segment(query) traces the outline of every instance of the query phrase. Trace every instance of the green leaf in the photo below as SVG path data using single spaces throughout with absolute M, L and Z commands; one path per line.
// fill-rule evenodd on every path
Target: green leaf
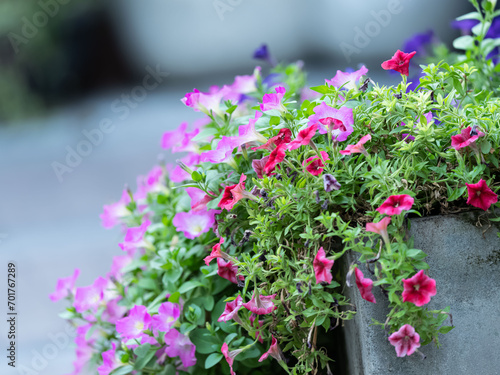
M 178 290 L 179 293 L 183 294 L 197 287 L 204 287 L 206 286 L 202 283 L 198 281 L 189 281 L 185 283 L 184 283 Z
M 453 326 L 443 326 L 445 327 L 441 327 L 438 331 L 440 333 L 445 334 L 452 330 L 455 327 Z
M 424 258 L 428 255 L 421 250 L 417 249 L 411 249 L 406 252 L 406 256 L 413 259 L 420 260 L 424 259 Z
M 189 336 L 190 339 L 196 347 L 196 351 L 202 354 L 208 354 L 213 353 L 219 351 L 220 347 L 219 341 L 215 337 L 211 336 L 210 332 L 206 329 L 198 329 L 191 332 Z
M 278 125 L 280 122 L 280 117 L 278 116 L 271 116 L 269 123 L 271 125 Z
M 193 171 L 193 173 L 191 175 L 192 180 L 196 182 L 201 182 L 203 179 L 200 173 L 196 171 Z
M 126 375 L 131 373 L 134 369 L 134 367 L 130 365 L 126 365 L 126 366 L 119 367 L 111 372 L 110 375 Z
M 324 85 L 322 85 L 318 86 L 310 87 L 310 89 L 319 93 L 324 94 L 328 93 L 331 90 L 328 87 Z
M 145 367 L 148 363 L 154 356 L 158 348 L 149 344 L 144 344 L 135 349 L 134 352 L 137 356 L 137 360 L 135 361 L 134 368 L 135 370 L 139 370 Z
M 205 369 L 208 369 L 214 366 L 219 362 L 220 362 L 223 357 L 223 355 L 219 353 L 213 353 L 209 355 L 205 361 Z
M 489 154 L 492 147 L 490 142 L 485 140 L 481 142 L 481 152 L 484 154 Z
M 457 49 L 466 50 L 470 49 L 473 47 L 474 43 L 474 39 L 472 36 L 466 35 L 458 38 L 453 41 L 453 47 Z
M 154 290 L 158 289 L 157 288 L 156 282 L 154 280 L 146 278 L 142 278 L 144 279 L 140 279 L 137 285 L 143 289 Z
M 481 15 L 477 12 L 470 12 L 455 19 L 458 21 L 469 19 L 481 20 L 482 19 Z

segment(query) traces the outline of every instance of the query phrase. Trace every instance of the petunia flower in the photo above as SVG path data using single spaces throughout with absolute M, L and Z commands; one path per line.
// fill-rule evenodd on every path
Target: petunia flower
M 266 175 L 270 175 L 275 169 L 277 164 L 281 163 L 285 158 L 286 154 L 287 145 L 285 144 L 281 144 L 273 150 L 269 156 L 269 158 L 264 168 L 264 171 Z
M 252 148 L 252 150 L 261 149 L 272 151 L 278 146 L 282 144 L 288 144 L 291 140 L 291 136 L 292 134 L 289 128 L 283 128 L 279 130 L 278 135 L 274 136 L 267 140 L 266 141 L 263 145 L 256 147 Z
M 451 136 L 451 147 L 457 150 L 469 146 L 473 143 L 480 137 L 484 136 L 485 134 L 481 132 L 478 132 L 478 134 L 473 136 L 471 136 L 471 132 L 472 128 L 470 126 L 462 130 L 460 135 Z
M 209 210 L 207 211 L 200 211 L 178 212 L 174 217 L 172 222 L 178 232 L 183 232 L 187 239 L 193 239 L 207 232 L 211 229 L 215 222 L 215 217 L 221 210 Z
M 134 195 L 134 200 L 139 200 L 146 199 L 149 193 L 154 193 L 159 192 L 165 189 L 165 183 L 164 185 L 165 175 L 165 171 L 161 166 L 156 166 L 145 176 L 138 176 L 137 181 L 138 190 Z
M 275 359 L 279 362 L 285 361 L 284 360 L 283 354 L 282 352 L 278 345 L 277 340 L 273 335 L 272 337 L 272 341 L 270 347 L 267 352 L 266 352 L 260 357 L 258 361 L 261 362 L 268 358 L 269 355 Z
M 169 177 L 172 182 L 182 182 L 186 180 L 191 180 L 191 174 L 187 172 L 178 165 L 177 165 L 171 170 L 169 170 Z M 190 153 L 179 160 L 185 165 L 193 170 L 198 169 L 194 166 L 200 163 L 200 154 L 194 153 Z
M 364 147 L 364 144 L 370 140 L 371 140 L 371 135 L 367 135 L 363 136 L 357 144 L 353 145 L 347 145 L 345 150 L 340 150 L 340 154 L 345 155 L 350 155 L 356 153 L 362 153 L 366 156 L 368 156 L 368 153 Z
M 314 108 L 314 115 L 309 116 L 309 120 L 308 124 L 309 126 L 317 124 L 320 135 L 321 134 L 331 133 L 334 140 L 341 142 L 346 140 L 353 131 L 352 125 L 354 124 L 353 113 L 352 108 L 343 107 L 339 109 L 334 108 L 328 105 L 324 102 Z
M 389 244 L 390 242 L 388 234 L 387 229 L 388 224 L 392 221 L 390 217 L 384 217 L 383 219 L 376 223 L 367 223 L 366 226 L 366 231 L 373 232 L 379 234 L 383 239 L 386 244 Z
M 170 358 L 180 358 L 183 366 L 187 368 L 195 365 L 197 360 L 195 354 L 196 348 L 189 338 L 175 329 L 170 329 L 165 335 L 164 339 L 167 346 L 164 351 L 164 355 Z
M 277 309 L 278 307 L 274 305 L 273 300 L 277 294 L 269 295 L 270 296 L 259 295 L 254 293 L 250 301 L 242 305 L 254 314 L 261 315 L 268 314 Z
M 405 324 L 397 331 L 392 334 L 388 338 L 390 342 L 395 348 L 398 357 L 402 357 L 413 354 L 416 349 L 420 347 L 420 336 L 411 325 Z
M 217 145 L 216 149 L 204 152 L 200 156 L 200 162 L 209 162 L 215 164 L 223 163 L 227 163 L 232 166 L 235 166 L 236 164 L 232 155 L 234 149 L 240 145 L 239 141 L 237 136 L 231 137 L 223 136 Z
M 227 343 L 224 343 L 221 348 L 221 352 L 224 356 L 230 368 L 230 371 L 231 375 L 236 375 L 236 374 L 233 369 L 233 366 L 234 358 L 244 350 L 240 349 L 234 350 L 230 352 L 229 351 Z
M 376 303 L 376 300 L 372 292 L 373 282 L 370 278 L 365 278 L 362 272 L 359 268 L 356 267 L 355 270 L 356 284 L 360 292 L 362 298 L 365 300 L 369 302 Z
M 84 325 L 77 328 L 77 336 L 75 337 L 76 349 L 76 359 L 73 363 L 74 370 L 71 375 L 79 375 L 83 371 L 84 367 L 88 364 L 92 357 L 95 353 L 94 345 L 95 341 L 95 333 L 100 332 L 96 329 L 89 339 L 86 338 L 88 332 L 92 326 L 89 322 L 89 324 Z
M 179 305 L 174 303 L 168 302 L 163 302 L 160 306 L 158 310 L 158 314 L 153 316 L 151 322 L 151 327 L 155 336 L 159 332 L 169 332 L 172 327 L 178 319 L 180 315 L 180 309 Z
M 109 350 L 102 353 L 103 364 L 97 368 L 98 374 L 101 375 L 108 375 L 114 370 L 124 365 L 116 356 L 116 344 L 114 341 L 112 344 L 112 349 Z
M 108 285 L 108 280 L 102 277 L 100 277 L 95 280 L 93 284 L 89 286 L 77 288 L 75 294 L 74 306 L 77 312 L 82 313 L 88 311 L 95 312 L 100 306 L 104 298 L 104 292 Z
M 217 258 L 217 262 L 218 268 L 217 274 L 235 284 L 238 284 L 238 280 L 243 281 L 244 279 L 243 275 L 238 275 L 238 268 L 233 262 L 229 260 L 227 261 L 221 258 Z
M 263 97 L 261 105 L 260 103 L 260 108 L 262 111 L 277 110 L 283 112 L 287 111 L 285 107 L 282 103 L 282 100 L 286 91 L 285 87 L 279 86 L 275 88 L 276 93 L 266 94 Z
M 334 190 L 339 190 L 341 187 L 341 185 L 332 174 L 325 174 L 323 175 L 324 189 L 326 192 L 330 192 Z
M 127 307 L 119 305 L 118 302 L 122 300 L 122 296 L 119 296 L 113 299 L 104 301 L 106 308 L 101 316 L 101 320 L 109 323 L 114 324 L 124 316 L 128 311 Z
M 193 187 L 189 187 L 185 189 L 187 193 L 191 199 L 191 208 L 193 212 L 206 211 L 207 209 L 207 205 L 213 198 L 202 190 L 198 188 Z M 214 194 L 212 191 L 210 194 Z
M 381 64 L 382 68 L 386 70 L 394 70 L 404 75 L 409 76 L 409 65 L 411 58 L 416 54 L 416 50 L 410 53 L 405 53 L 399 50 L 397 50 L 393 57 L 389 60 L 385 61 Z
M 130 339 L 141 338 L 144 331 L 150 329 L 152 317 L 148 313 L 146 307 L 141 305 L 135 305 L 130 311 L 127 317 L 120 319 L 116 324 L 116 332 L 121 336 L 124 341 L 128 341 Z
M 313 175 L 316 176 L 320 175 L 323 171 L 324 166 L 323 161 L 329 160 L 328 152 L 322 151 L 320 153 L 322 157 L 323 160 L 317 156 L 313 156 L 309 158 L 306 159 L 301 165 L 305 166 L 306 170 Z
M 194 111 L 198 112 L 200 111 L 210 116 L 211 112 L 222 115 L 220 104 L 222 99 L 230 90 L 229 86 L 225 86 L 219 90 L 218 88 L 209 93 L 203 93 L 196 89 L 193 90 L 193 92 L 188 93 L 180 100 L 187 106 L 193 108 Z
M 132 256 L 136 249 L 145 245 L 144 240 L 144 236 L 147 231 L 149 226 L 152 223 L 147 219 L 138 227 L 134 227 L 128 228 L 123 243 L 119 243 L 120 248 L 125 251 Z
M 426 56 L 426 46 L 430 44 L 434 38 L 434 34 L 433 30 L 429 30 L 423 33 L 418 33 L 414 35 L 410 38 L 405 41 L 403 47 L 404 50 L 412 50 L 417 51 L 419 55 Z
M 125 255 L 115 256 L 113 258 L 112 264 L 110 272 L 105 276 L 109 278 L 110 279 L 114 279 L 118 281 L 118 282 L 122 282 L 123 280 L 123 274 L 122 269 L 128 265 L 132 262 L 133 258 L 130 254 L 125 254 Z
M 368 69 L 363 65 L 360 69 L 351 73 L 349 72 L 343 72 L 338 69 L 335 76 L 330 80 L 325 80 L 325 82 L 337 88 L 343 87 L 344 89 L 349 90 L 354 89 L 362 76 L 368 74 Z
M 334 260 L 330 260 L 326 258 L 326 255 L 323 247 L 320 247 L 314 259 L 313 264 L 314 271 L 315 273 L 316 283 L 326 282 L 331 285 L 332 279 L 331 269 L 334 263 Z
M 415 200 L 411 196 L 404 194 L 402 195 L 392 195 L 385 200 L 384 203 L 376 210 L 382 214 L 392 215 L 396 215 L 400 214 L 404 210 L 410 210 Z
M 276 66 L 277 64 L 276 60 L 273 58 L 269 52 L 268 48 L 266 44 L 263 44 L 257 48 L 254 52 L 253 57 L 254 59 L 263 60 L 267 62 L 272 66 Z
M 249 97 L 246 95 L 257 91 L 257 81 L 260 76 L 261 70 L 261 66 L 256 66 L 252 75 L 248 75 L 236 76 L 232 85 L 228 86 L 228 91 L 223 98 L 226 100 L 230 100 L 234 103 L 240 103 Z
M 178 128 L 172 131 L 165 132 L 162 137 L 161 146 L 164 149 L 170 149 L 172 153 L 183 152 L 198 152 L 198 147 L 196 143 L 191 140 L 200 133 L 200 129 L 195 129 L 191 132 L 187 132 L 188 124 L 187 122 L 182 122 Z
M 218 322 L 226 322 L 232 319 L 237 322 L 241 324 L 243 324 L 242 323 L 238 315 L 238 310 L 242 307 L 243 301 L 241 295 L 238 295 L 236 299 L 232 301 L 226 303 L 226 305 L 224 311 L 218 319 Z
M 261 159 L 256 159 L 252 160 L 252 167 L 256 173 L 258 178 L 263 178 L 264 176 L 264 168 L 267 163 L 269 159 L 269 156 L 266 156 Z
M 267 139 L 260 133 L 255 130 L 255 124 L 262 115 L 262 112 L 256 111 L 254 119 L 250 118 L 248 125 L 241 125 L 238 130 L 239 134 L 238 139 L 238 146 L 243 144 L 257 141 L 262 143 L 266 143 Z
M 212 250 L 210 255 L 204 258 L 205 264 L 208 266 L 213 259 L 218 258 L 228 258 L 228 255 L 220 249 L 221 246 L 224 242 L 224 238 L 221 238 L 219 242 L 213 246 Z
M 231 210 L 236 203 L 242 199 L 251 199 L 253 200 L 258 199 L 254 195 L 249 192 L 245 190 L 245 185 L 246 175 L 241 174 L 240 178 L 239 183 L 231 186 L 226 186 L 222 197 L 220 201 L 218 206 L 223 209 Z
M 314 136 L 315 135 L 318 128 L 318 124 L 314 124 L 304 129 L 299 131 L 297 138 L 292 141 L 288 144 L 288 150 L 294 150 L 300 147 L 301 146 L 306 146 L 310 144 L 311 140 Z
M 478 208 L 485 210 L 488 210 L 491 205 L 498 202 L 498 195 L 493 192 L 487 185 L 485 181 L 482 178 L 478 183 L 474 184 L 466 184 L 468 192 L 468 199 L 466 203 Z
M 410 302 L 420 307 L 429 302 L 432 296 L 436 295 L 436 284 L 435 280 L 425 275 L 423 270 L 421 270 L 412 277 L 408 279 L 403 279 L 404 290 L 402 294 L 403 300 L 405 302 Z
M 472 28 L 477 25 L 480 21 L 478 20 L 469 19 L 466 19 L 462 20 L 455 20 L 451 22 L 451 26 L 452 28 L 460 30 L 463 35 L 470 35 L 471 33 Z
M 252 327 L 257 328 L 261 328 L 264 322 L 265 321 L 261 320 L 256 319 L 256 315 L 252 313 L 249 318 Z M 260 331 L 256 331 L 255 338 L 261 343 L 263 343 L 263 339 Z M 257 320 L 257 327 L 255 327 L 255 321 Z
M 49 297 L 54 303 L 70 295 L 74 295 L 76 291 L 75 287 L 75 283 L 80 273 L 80 269 L 75 269 L 73 275 L 69 276 L 70 277 L 62 278 L 58 279 L 56 286 L 56 290 L 51 294 L 50 293 Z
M 102 226 L 107 229 L 109 229 L 120 223 L 122 218 L 131 214 L 127 207 L 131 200 L 127 189 L 124 189 L 122 193 L 121 199 L 117 202 L 110 205 L 104 205 L 103 212 L 100 216 L 102 222 Z

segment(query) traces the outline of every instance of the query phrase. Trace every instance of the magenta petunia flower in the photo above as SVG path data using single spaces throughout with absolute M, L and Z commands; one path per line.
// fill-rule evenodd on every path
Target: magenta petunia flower
M 234 358 L 244 350 L 240 349 L 234 350 L 230 352 L 229 353 L 229 349 L 227 343 L 223 343 L 222 347 L 221 348 L 221 352 L 224 356 L 230 368 L 230 371 L 231 375 L 236 375 L 236 374 L 233 369 Z
M 229 91 L 224 97 L 225 100 L 230 100 L 233 102 L 241 102 L 246 94 L 252 93 L 257 91 L 257 80 L 260 75 L 261 67 L 257 66 L 254 70 L 253 74 L 251 75 L 235 76 L 233 84 L 229 86 Z
M 131 339 L 141 338 L 144 331 L 150 329 L 152 317 L 149 315 L 145 306 L 135 305 L 130 311 L 127 317 L 123 318 L 116 322 L 116 332 L 121 336 L 124 341 Z
M 275 88 L 276 94 L 273 93 L 264 95 L 262 101 L 259 108 L 263 111 L 274 110 L 278 110 L 283 112 L 287 111 L 285 107 L 282 103 L 282 100 L 286 91 L 285 87 L 279 86 Z
M 332 174 L 325 174 L 323 175 L 324 189 L 326 192 L 330 192 L 334 190 L 339 190 L 341 187 L 341 185 Z
M 172 222 L 178 232 L 183 232 L 185 237 L 189 239 L 194 239 L 207 232 L 211 229 L 215 222 L 215 217 L 221 210 L 195 211 L 192 210 L 188 212 L 178 212 L 174 217 Z
M 371 135 L 364 135 L 357 144 L 353 145 L 347 145 L 345 150 L 340 150 L 340 154 L 345 155 L 350 155 L 356 153 L 362 153 L 366 156 L 368 156 L 368 153 L 364 147 L 364 144 L 370 140 L 371 140 Z
M 164 185 L 165 177 L 165 172 L 163 168 L 159 166 L 155 166 L 148 174 L 147 176 L 138 176 L 137 181 L 138 188 L 137 191 L 134 195 L 134 199 L 138 200 L 145 199 L 149 193 L 154 193 L 159 192 L 165 189 L 165 183 Z
M 120 223 L 122 218 L 131 214 L 130 213 L 126 206 L 131 202 L 130 196 L 126 188 L 125 190 L 124 188 L 121 199 L 117 202 L 113 204 L 109 205 L 104 205 L 103 212 L 100 216 L 102 222 L 102 226 L 107 229 L 109 229 Z
M 478 132 L 478 134 L 473 136 L 470 135 L 472 129 L 470 126 L 462 130 L 460 135 L 451 136 L 451 147 L 457 150 L 469 146 L 473 143 L 477 141 L 478 138 L 484 136 L 485 134 L 481 132 Z
M 208 266 L 213 259 L 218 258 L 227 258 L 227 254 L 221 251 L 221 246 L 224 242 L 224 238 L 221 238 L 219 242 L 213 246 L 212 250 L 210 255 L 204 258 L 205 264 Z
M 170 329 L 169 333 L 166 333 L 164 338 L 166 346 L 164 353 L 167 357 L 174 358 L 180 357 L 183 367 L 187 368 L 195 365 L 197 360 L 195 354 L 196 348 L 189 338 L 181 333 L 175 329 Z
M 314 115 L 309 116 L 309 120 L 308 125 L 310 126 L 316 124 L 318 125 L 319 134 L 325 134 L 329 132 L 332 134 L 333 139 L 340 142 L 346 140 L 353 131 L 352 125 L 354 124 L 353 113 L 352 108 L 343 107 L 339 109 L 334 108 L 328 105 L 324 102 L 314 108 Z
M 327 258 L 323 247 L 320 247 L 315 257 L 313 262 L 313 266 L 315 274 L 316 282 L 317 284 L 322 282 L 331 283 L 332 279 L 331 269 L 334 263 L 334 260 L 330 260 Z
M 320 153 L 323 159 L 322 161 L 318 156 L 313 156 L 309 158 L 306 159 L 302 164 L 306 169 L 308 172 L 315 176 L 316 176 L 320 175 L 323 171 L 324 166 L 323 161 L 329 160 L 329 157 L 327 153 L 328 152 L 322 151 Z
M 410 302 L 420 307 L 429 302 L 432 296 L 436 295 L 436 284 L 435 280 L 425 275 L 423 270 L 420 270 L 418 273 L 409 279 L 403 279 L 404 290 L 402 294 L 403 300 L 405 302 Z
M 235 284 L 238 284 L 238 280 L 244 281 L 244 278 L 242 275 L 238 275 L 238 268 L 234 263 L 229 260 L 227 261 L 221 258 L 217 258 L 217 262 L 218 268 L 217 274 Z
M 255 322 L 256 320 L 256 315 L 252 313 L 249 318 L 252 327 L 256 328 L 261 328 L 264 323 L 264 321 L 262 320 L 258 320 L 257 318 L 257 325 Z M 263 339 L 261 335 L 261 331 L 256 331 L 255 338 L 261 343 L 263 343 Z
M 116 343 L 112 342 L 112 349 L 109 350 L 102 353 L 103 364 L 97 368 L 98 374 L 101 375 L 108 375 L 114 370 L 124 365 L 116 356 Z
M 95 312 L 99 307 L 104 298 L 104 292 L 108 285 L 108 280 L 102 277 L 98 277 L 91 286 L 77 288 L 75 295 L 74 306 L 77 312 L 82 313 L 88 311 Z
M 281 144 L 273 150 L 269 156 L 269 158 L 264 168 L 265 175 L 269 175 L 275 170 L 276 166 L 284 160 L 286 155 L 286 151 L 287 145 L 285 144 Z
M 241 321 L 238 316 L 238 312 L 241 307 L 242 307 L 243 301 L 241 295 L 238 295 L 236 299 L 232 301 L 226 303 L 226 305 L 224 311 L 218 319 L 218 322 L 226 322 L 232 319 L 241 324 Z
M 158 314 L 153 316 L 151 322 L 151 327 L 156 337 L 159 331 L 164 332 L 169 332 L 172 327 L 178 319 L 180 315 L 180 309 L 179 305 L 174 303 L 169 302 L 165 302 L 160 305 L 158 310 Z
M 95 351 L 93 346 L 95 342 L 94 333 L 87 341 L 86 336 L 88 332 L 92 326 L 92 324 L 86 324 L 88 325 L 81 326 L 77 328 L 77 335 L 75 339 L 76 347 L 76 359 L 73 363 L 74 370 L 71 375 L 79 375 L 87 364 L 88 364 L 95 352 Z M 94 332 L 98 332 L 96 329 Z
M 283 128 L 281 129 L 280 129 L 277 135 L 267 140 L 266 141 L 263 145 L 256 147 L 252 148 L 252 150 L 263 149 L 270 151 L 273 151 L 276 147 L 281 145 L 284 144 L 288 144 L 291 140 L 291 136 L 292 134 L 289 128 Z
M 362 272 L 359 268 L 356 267 L 355 270 L 356 284 L 360 292 L 362 298 L 369 302 L 376 303 L 376 300 L 372 292 L 373 282 L 370 278 L 365 278 Z
M 392 215 L 396 215 L 400 214 L 404 210 L 409 210 L 413 207 L 414 200 L 411 196 L 405 194 L 401 195 L 392 195 L 384 201 L 384 203 L 376 210 L 382 214 Z
M 277 340 L 273 335 L 272 337 L 272 341 L 270 347 L 267 352 L 266 352 L 260 357 L 258 361 L 261 362 L 268 358 L 269 355 L 275 359 L 280 362 L 284 360 L 282 352 L 278 345 Z
M 173 169 L 169 171 L 169 177 L 171 181 L 176 183 L 191 179 L 191 175 L 183 169 L 177 164 Z M 194 171 L 198 168 L 194 166 L 200 163 L 200 154 L 194 153 L 189 153 L 188 155 L 180 159 L 181 162 Z
M 70 277 L 62 278 L 58 279 L 56 286 L 56 290 L 51 294 L 50 293 L 49 297 L 54 303 L 70 295 L 74 295 L 76 291 L 75 287 L 75 283 L 80 273 L 80 269 L 75 269 L 73 275 L 69 276 Z
M 147 232 L 148 228 L 151 223 L 147 218 L 139 227 L 134 227 L 128 228 L 123 243 L 119 243 L 120 248 L 125 251 L 132 256 L 136 249 L 145 245 L 144 240 L 145 233 Z
M 114 324 L 124 316 L 128 311 L 127 307 L 119 305 L 118 303 L 123 297 L 119 296 L 115 298 L 110 300 L 105 300 L 106 308 L 101 316 L 101 320 L 109 323 Z
M 467 203 L 473 206 L 484 210 L 488 210 L 491 205 L 498 202 L 498 195 L 493 192 L 487 185 L 485 181 L 482 178 L 478 183 L 474 184 L 466 184 L 468 192 L 468 198 Z
M 405 53 L 399 50 L 397 50 L 393 57 L 389 60 L 383 62 L 381 65 L 384 70 L 394 70 L 404 75 L 409 76 L 409 65 L 411 58 L 417 53 L 414 51 L 410 53 Z
M 161 147 L 165 149 L 170 149 L 172 153 L 183 152 L 198 152 L 198 148 L 197 143 L 191 140 L 200 133 L 200 128 L 195 129 L 191 132 L 187 132 L 188 124 L 187 122 L 184 122 L 175 130 L 163 133 L 161 144 Z
M 277 294 L 269 295 L 270 296 L 259 295 L 254 293 L 250 301 L 242 305 L 254 314 L 261 315 L 268 314 L 277 309 L 278 307 L 274 305 L 273 300 Z
M 238 146 L 244 144 L 258 141 L 258 142 L 262 143 L 266 143 L 267 139 L 261 133 L 257 132 L 255 128 L 255 124 L 262 115 L 262 112 L 256 111 L 254 119 L 250 118 L 248 125 L 241 125 L 238 130 L 239 134 L 238 139 Z
M 193 187 L 189 187 L 185 189 L 187 193 L 191 199 L 191 208 L 193 212 L 203 211 L 207 211 L 207 205 L 213 198 L 207 194 L 203 190 Z M 215 195 L 215 193 L 211 192 L 209 193 Z
M 210 116 L 211 111 L 217 114 L 221 115 L 220 104 L 223 97 L 228 94 L 231 90 L 228 86 L 224 86 L 224 87 L 220 89 L 216 88 L 209 93 L 203 93 L 196 89 L 192 92 L 186 94 L 181 100 L 185 105 L 191 107 L 194 111 L 198 112 L 200 111 Z
M 288 150 L 294 150 L 304 145 L 305 146 L 310 144 L 312 138 L 316 133 L 318 126 L 317 124 L 314 124 L 300 131 L 299 132 L 297 138 L 292 141 L 288 144 Z
M 258 178 L 263 178 L 264 176 L 264 168 L 269 159 L 269 156 L 266 156 L 261 159 L 256 159 L 252 160 L 252 166 L 257 175 Z
M 237 136 L 231 137 L 223 136 L 220 141 L 219 141 L 215 150 L 206 151 L 200 155 L 200 162 L 221 163 L 233 163 L 234 161 L 232 154 L 233 150 L 240 145 L 239 141 Z
M 405 324 L 397 331 L 392 334 L 388 338 L 390 342 L 395 348 L 398 357 L 402 357 L 413 354 L 416 349 L 420 347 L 420 336 L 411 325 Z
M 367 223 L 366 226 L 366 231 L 373 232 L 379 234 L 387 245 L 390 242 L 388 234 L 387 229 L 388 224 L 392 221 L 390 217 L 384 217 L 383 219 L 376 223 Z
M 330 80 L 325 80 L 325 82 L 333 86 L 338 88 L 342 87 L 348 90 L 354 89 L 362 76 L 368 74 L 368 69 L 363 65 L 360 69 L 351 73 L 345 72 L 338 70 L 335 76 Z

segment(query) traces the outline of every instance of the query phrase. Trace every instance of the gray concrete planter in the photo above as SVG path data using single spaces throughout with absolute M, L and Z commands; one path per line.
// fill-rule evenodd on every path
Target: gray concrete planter
M 424 359 L 416 353 L 409 357 L 397 358 L 394 347 L 388 342 L 386 332 L 379 326 L 370 326 L 372 317 L 383 322 L 388 311 L 386 307 L 387 300 L 378 288 L 374 287 L 374 294 L 377 300 L 377 305 L 362 300 L 356 287 L 350 288 L 348 293 L 358 312 L 353 320 L 345 322 L 346 349 L 350 375 L 367 375 L 482 374 L 500 374 L 500 358 L 498 351 L 500 344 L 500 238 L 496 235 L 500 228 L 493 226 L 486 231 L 488 224 L 483 221 L 483 227 L 475 227 L 480 212 L 470 212 L 457 215 L 437 216 L 412 220 L 411 235 L 415 236 L 415 248 L 421 249 L 428 254 L 427 261 L 430 266 L 429 275 L 437 281 L 437 295 L 432 298 L 428 308 L 443 308 L 450 305 L 455 329 L 445 335 L 440 335 L 441 349 L 432 344 L 419 349 L 428 357 Z M 349 254 L 349 261 L 356 259 L 354 254 Z M 363 265 L 360 269 L 368 275 Z

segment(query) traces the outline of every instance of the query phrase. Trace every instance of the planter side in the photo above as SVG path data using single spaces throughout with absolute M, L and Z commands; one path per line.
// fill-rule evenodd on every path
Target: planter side
M 445 335 L 440 335 L 441 349 L 432 344 L 419 349 L 428 357 L 424 360 L 416 353 L 409 357 L 397 358 L 394 347 L 388 342 L 388 336 L 380 326 L 371 326 L 371 317 L 383 323 L 388 312 L 386 297 L 381 293 L 379 288 L 374 288 L 377 305 L 362 300 L 356 287 L 349 288 L 348 294 L 358 311 L 353 320 L 345 322 L 346 348 L 350 375 L 378 375 L 465 374 L 469 373 L 486 374 L 499 374 L 500 358 L 497 351 L 500 346 L 500 324 L 497 320 L 500 316 L 500 239 L 497 235 L 499 228 L 493 226 L 483 233 L 489 226 L 477 227 L 478 213 L 469 212 L 456 215 L 430 217 L 412 220 L 411 234 L 415 240 L 414 248 L 421 249 L 428 254 L 427 261 L 430 267 L 427 274 L 437 281 L 437 295 L 433 297 L 428 306 L 432 310 L 450 306 L 455 328 Z M 350 252 L 348 256 L 349 264 L 358 257 Z M 363 264 L 360 269 L 368 276 L 368 272 Z

